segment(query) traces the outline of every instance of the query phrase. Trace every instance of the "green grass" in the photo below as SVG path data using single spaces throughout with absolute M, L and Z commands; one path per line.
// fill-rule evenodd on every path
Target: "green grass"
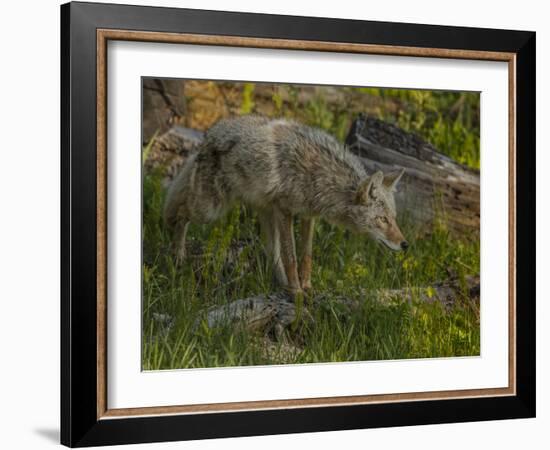
M 208 226 L 191 226 L 189 233 L 191 254 L 182 267 L 176 268 L 169 250 L 170 240 L 162 227 L 161 210 L 163 192 L 159 175 L 150 175 L 144 179 L 143 267 L 143 367 L 147 370 L 198 367 L 394 359 L 478 355 L 480 342 L 478 311 L 466 302 L 457 304 L 451 311 L 445 311 L 439 303 L 430 304 L 414 302 L 383 305 L 369 297 L 369 293 L 382 288 L 399 288 L 407 286 L 427 286 L 436 281 L 446 279 L 450 270 L 462 278 L 479 271 L 479 241 L 475 238 L 462 241 L 455 239 L 440 225 L 430 237 L 414 239 L 408 253 L 392 253 L 364 236 L 357 236 L 322 222 L 317 223 L 315 235 L 313 281 L 315 290 L 324 294 L 327 300 L 313 311 L 314 324 L 304 323 L 296 330 L 289 330 L 286 336 L 277 343 L 272 343 L 261 334 L 256 334 L 234 325 L 209 330 L 202 319 L 206 308 L 215 305 L 222 305 L 233 300 L 276 290 L 253 212 L 243 207 L 234 209 L 225 219 Z M 342 295 L 359 300 L 360 307 L 351 314 L 332 299 Z M 402 219 L 404 232 L 409 237 L 417 232 Z
M 170 251 L 170 238 L 163 228 L 161 215 L 164 191 L 161 187 L 161 171 L 145 175 L 143 186 L 143 304 L 142 363 L 145 370 L 184 368 L 421 358 L 480 355 L 479 310 L 467 301 L 457 303 L 447 312 L 439 303 L 403 302 L 381 304 L 372 298 L 376 290 L 426 286 L 448 278 L 449 273 L 456 274 L 462 281 L 468 275 L 479 273 L 479 237 L 475 235 L 456 238 L 447 231 L 444 219 L 439 220 L 432 233 L 426 236 L 409 223 L 403 214 L 398 221 L 411 246 L 407 253 L 392 253 L 365 236 L 357 236 L 321 221 L 316 224 L 312 281 L 316 293 L 322 293 L 326 300 L 311 311 L 314 322 L 305 321 L 275 341 L 234 324 L 211 329 L 204 323 L 204 313 L 207 308 L 250 296 L 276 291 L 254 212 L 242 206 L 234 209 L 226 218 L 207 226 L 191 225 L 189 232 L 189 256 L 181 267 L 176 267 Z M 379 116 L 422 136 L 451 157 L 472 167 L 479 167 L 479 94 L 379 89 L 359 89 L 367 96 L 378 96 L 397 103 L 401 106 L 391 114 L 381 108 Z M 351 119 L 344 107 L 330 109 L 323 96 L 316 96 L 300 114 L 307 123 L 324 128 L 343 141 Z M 276 92 L 272 99 L 277 115 L 295 115 L 298 89 L 288 85 L 291 105 L 284 105 Z M 243 92 L 241 114 L 254 110 L 254 85 L 250 84 Z M 340 295 L 357 300 L 359 307 L 351 313 L 335 300 Z

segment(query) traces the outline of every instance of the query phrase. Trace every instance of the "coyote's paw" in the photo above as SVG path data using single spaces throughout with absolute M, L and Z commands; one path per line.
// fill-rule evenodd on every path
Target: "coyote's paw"
M 299 287 L 285 286 L 284 289 L 285 291 L 293 301 L 298 297 L 303 297 L 304 291 Z

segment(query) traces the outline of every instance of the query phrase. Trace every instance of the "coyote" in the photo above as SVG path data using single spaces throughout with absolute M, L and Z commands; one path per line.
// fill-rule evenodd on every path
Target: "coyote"
M 221 120 L 209 129 L 198 152 L 190 157 L 169 186 L 164 209 L 164 220 L 174 234 L 177 259 L 185 258 L 185 239 L 189 223 L 209 223 L 221 217 L 237 202 L 242 202 L 256 209 L 266 242 L 266 249 L 273 263 L 275 277 L 278 283 L 293 295 L 311 288 L 312 246 L 315 219 L 319 217 L 357 233 L 367 233 L 394 251 L 405 250 L 408 246 L 396 222 L 396 210 L 393 192 L 405 170 L 385 174 L 379 171 L 369 176 L 359 159 L 334 138 L 322 130 L 284 119 L 270 119 L 258 116 L 242 116 L 237 118 Z M 293 216 L 300 216 L 301 240 L 297 259 L 293 227 Z

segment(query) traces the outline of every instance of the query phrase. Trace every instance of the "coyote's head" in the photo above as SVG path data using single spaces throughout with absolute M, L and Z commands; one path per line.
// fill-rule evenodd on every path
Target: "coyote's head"
M 384 175 L 381 171 L 375 173 L 360 184 L 356 194 L 355 204 L 351 209 L 351 224 L 355 231 L 361 233 L 367 233 L 394 251 L 407 250 L 408 244 L 396 222 L 396 210 L 394 196 L 395 187 L 404 173 L 404 169 Z

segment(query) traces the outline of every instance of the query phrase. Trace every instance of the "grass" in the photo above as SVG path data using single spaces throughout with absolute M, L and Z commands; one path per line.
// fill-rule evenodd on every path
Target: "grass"
M 189 233 L 191 254 L 182 267 L 176 268 L 169 250 L 170 241 L 162 226 L 161 209 L 163 192 L 159 175 L 150 175 L 144 181 L 143 266 L 143 366 L 145 370 L 246 365 L 394 359 L 478 355 L 480 342 L 478 312 L 465 302 L 446 312 L 439 303 L 429 304 L 418 302 L 383 305 L 362 294 L 362 289 L 371 292 L 381 288 L 398 288 L 406 286 L 427 286 L 448 276 L 450 270 L 462 278 L 479 270 L 479 241 L 475 239 L 461 241 L 452 237 L 443 226 L 439 226 L 432 235 L 423 239 L 411 239 L 412 245 L 407 253 L 392 253 L 364 236 L 357 236 L 322 222 L 316 226 L 312 281 L 316 291 L 325 293 L 327 301 L 313 312 L 315 326 L 304 324 L 298 329 L 290 332 L 278 343 L 272 343 L 263 336 L 235 326 L 209 329 L 202 320 L 205 308 L 262 293 L 276 291 L 254 213 L 243 207 L 235 208 L 226 218 L 215 224 L 207 226 L 192 226 Z M 351 315 L 332 299 L 341 294 L 361 301 L 361 307 Z M 402 219 L 404 232 L 408 236 L 417 232 Z
M 381 304 L 368 295 L 379 289 L 427 286 L 447 278 L 450 272 L 462 280 L 468 275 L 479 273 L 479 237 L 473 236 L 453 237 L 446 228 L 444 220 L 438 221 L 431 235 L 425 236 L 402 216 L 398 220 L 411 245 L 407 253 L 391 253 L 365 236 L 357 236 L 321 221 L 316 224 L 312 280 L 315 292 L 321 292 L 327 300 L 311 312 L 315 320 L 287 330 L 282 339 L 274 341 L 235 324 L 210 329 L 203 319 L 206 308 L 249 296 L 276 291 L 254 212 L 240 205 L 222 220 L 207 226 L 191 225 L 189 232 L 189 256 L 181 267 L 176 267 L 170 251 L 170 239 L 163 227 L 161 215 L 164 192 L 161 186 L 162 172 L 146 174 L 143 184 L 143 305 L 142 362 L 144 370 L 206 367 L 423 358 L 480 355 L 479 310 L 468 302 L 459 302 L 447 312 L 439 303 L 403 302 Z M 424 137 L 452 157 L 472 167 L 479 167 L 479 129 L 474 116 L 475 96 L 460 97 L 460 93 L 439 93 L 366 89 L 365 95 L 380 96 L 401 102 L 401 108 L 391 117 L 382 110 L 380 116 Z M 313 99 L 301 113 L 307 122 L 326 129 L 342 140 L 349 125 L 349 117 L 344 110 L 331 110 L 322 96 Z M 254 112 L 254 84 L 243 90 L 242 113 Z M 334 300 L 339 295 L 358 300 L 360 307 L 351 314 Z M 277 113 L 289 112 L 275 93 L 272 100 Z

